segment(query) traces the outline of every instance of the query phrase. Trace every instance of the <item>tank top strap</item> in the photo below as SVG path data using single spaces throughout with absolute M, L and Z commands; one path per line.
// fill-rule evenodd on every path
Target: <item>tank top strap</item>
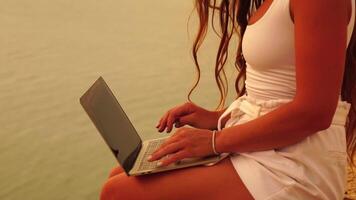
M 278 12 L 282 12 L 285 17 L 285 19 L 289 19 L 290 23 L 294 28 L 294 26 L 291 14 L 290 5 L 290 0 L 273 0 L 276 5 L 274 6 L 275 8 L 273 9 L 280 11 Z M 348 29 L 347 43 L 348 45 L 351 39 L 355 24 L 355 3 L 356 5 L 355 0 L 350 0 L 352 9 L 351 12 L 351 18 L 348 25 L 347 29 Z

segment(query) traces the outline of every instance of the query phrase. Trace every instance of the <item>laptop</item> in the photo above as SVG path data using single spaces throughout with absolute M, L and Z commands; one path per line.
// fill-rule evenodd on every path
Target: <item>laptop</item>
M 184 159 L 166 166 L 157 166 L 158 161 L 148 162 L 147 157 L 153 153 L 163 142 L 170 137 L 166 137 L 142 141 L 140 136 L 110 89 L 102 77 L 99 77 L 89 89 L 84 93 L 80 99 L 80 102 L 86 112 L 89 116 L 104 140 L 127 175 L 131 176 L 135 176 L 183 168 L 199 165 L 203 165 L 210 166 L 215 164 L 227 156 L 226 154 L 195 158 Z

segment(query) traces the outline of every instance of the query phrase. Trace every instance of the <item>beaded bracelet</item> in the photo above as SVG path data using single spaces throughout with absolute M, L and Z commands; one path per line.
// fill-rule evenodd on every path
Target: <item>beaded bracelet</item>
M 219 154 L 216 150 L 215 142 L 216 132 L 218 131 L 214 130 L 213 129 L 212 140 L 212 148 L 215 155 L 219 155 Z

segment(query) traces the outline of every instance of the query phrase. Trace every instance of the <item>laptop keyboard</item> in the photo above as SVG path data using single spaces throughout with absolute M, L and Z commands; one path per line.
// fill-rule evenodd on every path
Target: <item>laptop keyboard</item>
M 138 170 L 140 171 L 152 169 L 157 167 L 157 164 L 159 160 L 151 162 L 148 162 L 147 160 L 148 156 L 149 156 L 157 149 L 158 149 L 161 144 L 163 144 L 166 139 L 167 138 L 162 138 L 164 139 L 154 140 L 150 142 L 149 143 L 146 152 L 144 154 L 143 158 L 140 163 L 139 168 Z

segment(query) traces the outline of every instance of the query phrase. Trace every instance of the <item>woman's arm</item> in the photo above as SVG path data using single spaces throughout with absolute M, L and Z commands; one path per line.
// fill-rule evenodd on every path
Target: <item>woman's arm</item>
M 325 121 L 326 115 L 316 115 L 317 111 L 307 110 L 302 107 L 297 105 L 295 101 L 285 104 L 274 110 L 260 117 L 245 123 L 226 128 L 216 134 L 216 148 L 218 152 L 239 152 L 260 151 L 284 147 L 290 145 L 294 144 L 302 140 L 309 135 L 328 127 L 329 125 L 322 122 Z
M 302 140 L 306 137 L 318 131 L 329 127 L 335 111 L 341 89 L 345 60 L 348 16 L 347 13 L 347 0 L 342 0 L 338 1 L 332 0 L 295 0 L 292 9 L 294 14 L 295 32 L 296 87 L 296 94 L 294 100 L 256 119 L 250 121 L 246 123 L 223 129 L 216 137 L 216 147 L 218 152 L 242 152 L 266 150 L 283 147 L 294 144 Z

